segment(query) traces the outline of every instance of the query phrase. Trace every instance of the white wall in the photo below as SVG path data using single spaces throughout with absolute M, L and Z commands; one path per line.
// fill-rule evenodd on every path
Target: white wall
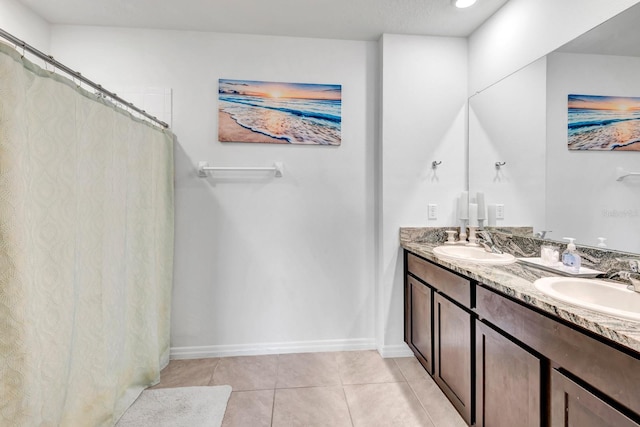
M 398 241 L 399 226 L 450 225 L 454 220 L 455 198 L 466 185 L 466 94 L 482 88 L 548 52 L 639 0 L 604 2 L 597 0 L 512 0 L 469 39 L 469 50 L 465 39 L 386 35 L 377 43 L 188 32 L 57 26 L 52 29 L 51 52 L 60 60 L 107 86 L 173 88 L 173 127 L 179 139 L 176 151 L 176 251 L 172 341 L 177 354 L 187 356 L 372 347 L 376 344 L 384 355 L 405 354 L 402 318 L 402 261 Z M 339 148 L 227 144 L 217 143 L 216 87 L 218 77 L 343 84 L 343 144 Z M 267 165 L 276 160 L 285 161 L 284 179 L 235 177 L 206 180 L 196 178 L 192 164 L 204 159 L 218 165 Z M 437 203 L 440 215 L 436 221 L 427 221 L 427 203 Z M 444 162 L 435 172 L 430 167 L 433 160 Z M 11 0 L 1 0 L 3 5 L 20 6 Z M 47 37 L 28 34 L 30 41 Z M 14 24 L 27 29 L 34 23 Z
M 48 23 L 21 3 L 15 0 L 0 0 L 0 28 L 8 32 L 45 53 L 50 51 L 51 28 Z
M 546 58 L 542 58 L 469 99 L 469 192 L 474 195 L 478 192 L 484 192 L 486 204 L 504 204 L 504 220 L 497 220 L 496 226 L 533 226 L 535 230 L 545 229 L 546 95 Z M 497 161 L 506 162 L 505 166 L 498 169 L 494 166 Z
M 618 13 L 639 2 L 639 0 L 617 0 L 613 1 L 591 0 L 511 0 L 469 37 L 470 93 L 475 93 L 533 61 L 543 56 Z
M 379 351 L 384 355 L 406 354 L 407 348 L 403 341 L 403 265 L 398 236 L 400 227 L 419 226 L 446 226 L 454 224 L 455 198 L 466 186 L 466 108 L 467 86 L 467 42 L 462 38 L 406 36 L 385 34 L 381 40 L 382 58 L 381 65 L 382 81 L 381 134 L 381 179 L 378 193 L 381 211 L 378 254 L 378 321 L 377 330 Z M 439 215 L 437 220 L 427 221 L 427 206 L 430 202 L 438 205 Z M 435 172 L 431 166 L 433 160 L 442 162 Z
M 579 237 L 578 244 L 596 246 L 598 237 L 606 237 L 610 247 L 636 253 L 640 252 L 640 180 L 632 178 L 617 183 L 615 169 L 619 166 L 631 171 L 640 171 L 640 152 L 569 151 L 567 147 L 567 95 L 572 94 L 640 97 L 640 58 L 615 56 L 554 53 L 548 56 L 547 157 L 548 182 L 547 198 L 554 203 L 548 203 L 547 224 L 551 230 L 562 230 L 566 236 Z M 558 239 L 565 237 L 554 235 Z
M 353 348 L 375 348 L 374 323 L 374 204 L 373 168 L 377 74 L 377 43 L 189 32 L 58 26 L 53 28 L 53 54 L 104 85 L 169 87 L 173 89 L 173 128 L 179 139 L 176 148 L 176 239 L 172 342 L 174 356 L 184 357 Z M 343 84 L 342 146 L 336 147 L 217 143 L 217 82 L 219 78 Z M 193 166 L 202 159 L 219 166 L 267 166 L 278 160 L 284 162 L 285 177 L 277 179 L 269 175 L 223 174 L 217 179 L 198 179 Z

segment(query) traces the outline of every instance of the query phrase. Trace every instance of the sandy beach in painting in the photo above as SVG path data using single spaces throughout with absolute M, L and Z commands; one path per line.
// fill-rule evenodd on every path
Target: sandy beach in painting
M 621 146 L 617 146 L 612 149 L 615 151 L 640 151 L 640 140 L 638 140 Z
M 604 125 L 594 126 L 593 128 L 579 132 L 569 136 L 569 149 L 576 150 L 615 150 L 636 151 L 640 150 L 640 120 L 632 120 Z
M 231 115 L 222 111 L 219 111 L 218 115 L 219 131 L 218 139 L 222 142 L 233 142 L 238 141 L 254 143 L 264 143 L 285 144 L 289 143 L 286 140 L 273 138 L 269 136 L 251 130 L 243 127 L 236 122 L 231 116 Z

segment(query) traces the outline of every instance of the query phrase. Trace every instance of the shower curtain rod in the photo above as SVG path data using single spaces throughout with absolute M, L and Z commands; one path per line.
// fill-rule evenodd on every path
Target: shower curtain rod
M 105 89 L 100 85 L 81 75 L 81 73 L 73 70 L 54 59 L 53 56 L 47 55 L 39 50 L 0 28 L 0 37 L 5 39 L 18 46 L 39 58 L 70 75 L 73 79 L 77 79 L 101 93 L 118 102 L 130 109 L 165 128 L 169 128 L 168 124 L 147 113 L 147 112 L 138 108 L 131 103 L 127 102 L 116 94 Z

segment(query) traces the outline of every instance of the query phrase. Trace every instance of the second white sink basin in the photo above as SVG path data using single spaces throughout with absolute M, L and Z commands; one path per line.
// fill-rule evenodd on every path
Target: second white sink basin
M 569 304 L 621 318 L 631 320 L 640 321 L 640 293 L 629 290 L 625 284 L 614 283 L 601 280 L 569 277 L 549 277 L 536 280 L 533 285 L 546 295 Z
M 433 251 L 437 258 L 447 261 L 465 261 L 480 264 L 488 264 L 499 265 L 510 264 L 516 261 L 516 258 L 510 254 L 497 254 L 485 251 L 482 247 L 459 246 L 455 246 L 439 246 L 434 248 Z

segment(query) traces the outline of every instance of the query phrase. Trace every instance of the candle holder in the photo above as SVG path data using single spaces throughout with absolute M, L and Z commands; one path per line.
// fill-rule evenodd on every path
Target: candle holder
M 459 239 L 458 243 L 462 244 L 466 244 L 467 242 L 466 224 L 466 220 L 462 218 L 461 223 L 459 235 Z
M 476 226 L 469 226 L 469 243 L 466 244 L 466 246 L 471 246 L 476 247 L 480 246 L 477 242 L 476 232 L 477 228 Z
M 457 233 L 457 231 L 453 230 L 446 230 L 447 237 L 447 241 L 444 242 L 445 244 L 452 245 L 456 244 L 455 238 Z

